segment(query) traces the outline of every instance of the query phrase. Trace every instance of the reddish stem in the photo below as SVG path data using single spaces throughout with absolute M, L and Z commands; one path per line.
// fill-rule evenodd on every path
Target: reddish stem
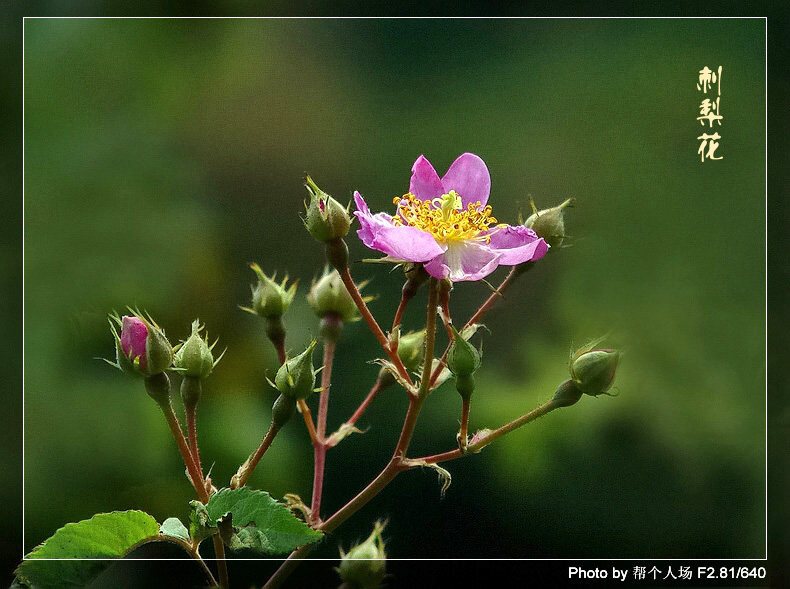
M 551 400 L 493 431 L 485 437 L 468 446 L 465 452 L 460 449 L 450 451 L 434 455 L 413 459 L 417 462 L 437 463 L 460 458 L 469 453 L 477 452 L 500 437 L 542 416 L 559 407 Z
M 205 488 L 205 483 L 197 439 L 196 418 L 196 405 L 186 405 L 185 410 L 187 429 L 187 434 L 191 453 L 200 476 L 200 482 Z
M 503 281 L 499 286 L 495 292 L 491 294 L 475 313 L 465 324 L 461 331 L 472 325 L 481 321 L 483 317 L 493 306 L 503 293 L 517 277 L 529 270 L 534 264 L 529 262 L 518 266 L 513 266 Z M 431 376 L 431 388 L 434 385 L 446 362 L 446 358 L 452 343 L 452 338 L 442 355 L 439 363 Z
M 464 398 L 462 401 L 462 411 L 459 432 L 459 444 L 465 451 L 467 444 L 469 415 L 470 407 L 470 398 Z
M 316 438 L 314 442 L 314 475 L 311 510 L 313 522 L 320 522 L 320 511 L 325 470 L 325 459 L 327 447 L 325 434 L 328 410 L 332 368 L 335 349 L 335 342 L 325 338 L 324 343 L 324 352 L 320 399 L 319 400 L 319 410 L 317 419 Z
M 397 353 L 397 349 L 393 350 L 387 338 L 371 313 L 361 295 L 352 278 L 348 266 L 338 273 L 362 316 L 400 375 L 407 383 L 412 384 L 412 380 L 401 360 Z
M 346 424 L 353 427 L 356 423 L 383 388 L 381 386 L 381 380 L 377 379 L 376 383 L 373 386 L 364 400 L 351 417 L 347 420 Z
M 235 478 L 239 477 L 232 486 L 232 488 L 238 488 L 244 486 L 254 470 L 268 449 L 271 445 L 281 426 L 280 424 L 272 423 L 269 429 L 265 435 L 260 445 L 253 454 L 240 468 Z

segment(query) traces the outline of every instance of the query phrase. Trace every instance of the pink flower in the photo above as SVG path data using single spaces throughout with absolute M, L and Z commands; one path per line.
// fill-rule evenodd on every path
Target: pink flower
M 139 365 L 141 370 L 145 371 L 147 362 L 146 351 L 146 345 L 148 333 L 148 329 L 145 323 L 139 318 L 132 316 L 123 316 L 120 337 L 120 341 L 123 351 L 129 360 L 133 362 L 135 358 L 139 358 Z
M 500 265 L 516 265 L 541 258 L 550 247 L 528 227 L 501 224 L 491 215 L 492 209 L 487 203 L 490 190 L 490 175 L 482 159 L 472 153 L 464 153 L 455 160 L 441 179 L 428 160 L 422 155 L 417 159 L 412 168 L 409 192 L 393 201 L 398 206 L 395 217 L 384 213 L 372 214 L 359 192 L 353 193 L 357 209 L 354 213 L 360 221 L 359 237 L 367 247 L 380 251 L 393 258 L 423 264 L 428 274 L 439 279 L 448 278 L 453 281 L 477 281 L 491 273 Z

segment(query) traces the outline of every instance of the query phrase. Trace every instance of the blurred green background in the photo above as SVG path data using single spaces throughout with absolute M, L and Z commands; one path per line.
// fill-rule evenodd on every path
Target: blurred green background
M 303 170 L 343 203 L 358 189 L 374 210 L 390 210 L 392 197 L 407 191 L 411 164 L 424 153 L 441 174 L 462 151 L 478 153 L 491 169 L 494 215 L 513 223 L 533 198 L 540 208 L 577 198 L 566 220 L 573 247 L 550 252 L 488 316 L 484 363 L 472 407 L 471 428 L 496 427 L 547 400 L 566 375 L 569 350 L 611 330 L 610 345 L 626 348 L 613 397 L 590 398 L 513 433 L 477 455 L 447 464 L 454 481 L 443 500 L 433 471 L 407 472 L 340 529 L 314 554 L 329 557 L 369 531 L 375 518 L 388 517 L 389 554 L 394 557 L 763 557 L 765 550 L 765 21 L 735 20 L 26 20 L 25 25 L 25 551 L 66 523 L 115 509 L 141 508 L 159 519 L 186 515 L 191 493 L 178 454 L 157 407 L 136 382 L 95 358 L 114 356 L 105 313 L 133 304 L 149 311 L 174 342 L 188 335 L 190 321 L 198 316 L 229 351 L 206 385 L 198 419 L 202 456 L 216 482 L 224 483 L 261 440 L 275 395 L 264 379 L 276 371 L 276 357 L 257 318 L 238 310 L 249 302 L 250 262 L 300 279 L 299 296 L 285 319 L 290 350 L 299 351 L 318 330 L 304 295 L 323 264 L 323 251 L 302 228 Z M 333 512 L 368 482 L 390 458 L 407 402 L 394 388 L 381 396 L 360 424 L 371 428 L 329 452 L 323 509 Z M 332 430 L 354 410 L 376 377 L 377 344 L 363 323 L 348 325 L 338 350 L 329 419 Z M 313 453 L 302 423 L 294 419 L 277 440 L 250 482 L 279 496 L 292 491 L 309 500 Z M 430 454 L 454 447 L 461 400 L 449 383 L 427 402 L 409 454 Z M 701 163 L 697 151 L 700 132 L 697 71 L 723 65 L 719 161 Z M 352 272 L 380 297 L 370 306 L 383 324 L 390 324 L 403 276 L 383 266 L 354 263 Z M 452 291 L 455 322 L 468 318 L 490 291 L 481 283 L 461 283 Z M 421 327 L 423 292 L 406 314 L 406 328 Z M 351 233 L 348 244 L 354 261 L 372 256 Z

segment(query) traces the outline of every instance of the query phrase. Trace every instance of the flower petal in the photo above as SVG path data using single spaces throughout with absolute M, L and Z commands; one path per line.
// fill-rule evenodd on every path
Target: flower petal
M 449 278 L 453 282 L 468 281 L 478 281 L 491 273 L 499 266 L 500 253 L 491 249 L 487 245 L 472 241 L 456 243 L 451 243 L 444 254 L 433 259 L 424 266 L 426 271 L 432 276 L 439 279 Z
M 489 247 L 500 254 L 499 265 L 516 265 L 543 257 L 550 247 L 542 238 L 538 238 L 533 230 L 524 226 L 508 226 L 491 230 Z
M 425 262 L 442 254 L 446 248 L 439 245 L 431 234 L 414 227 L 394 225 L 390 216 L 384 213 L 372 214 L 359 192 L 354 192 L 354 199 L 358 210 L 354 212 L 360 223 L 360 228 L 357 233 L 362 242 L 368 247 L 382 252 L 393 257 L 412 262 Z
M 148 330 L 146 324 L 140 319 L 136 317 L 124 316 L 122 319 L 122 326 L 120 338 L 123 351 L 130 359 L 140 357 L 140 367 L 144 369 L 146 365 L 146 345 Z
M 412 169 L 409 192 L 421 200 L 431 200 L 435 198 L 440 197 L 444 194 L 442 182 L 431 163 L 421 154 L 415 162 Z
M 475 203 L 479 201 L 482 205 L 486 204 L 489 196 L 491 183 L 489 172 L 485 163 L 479 156 L 471 153 L 464 153 L 455 160 L 441 180 L 444 194 L 454 189 L 460 196 L 465 209 L 469 203 Z

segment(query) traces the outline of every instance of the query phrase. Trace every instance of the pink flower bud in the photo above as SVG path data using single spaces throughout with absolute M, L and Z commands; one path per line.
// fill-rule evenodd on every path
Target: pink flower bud
M 121 346 L 126 356 L 133 362 L 135 358 L 139 358 L 139 365 L 141 370 L 145 372 L 147 363 L 146 350 L 146 344 L 148 333 L 148 329 L 145 323 L 137 317 L 123 316 L 120 338 Z

